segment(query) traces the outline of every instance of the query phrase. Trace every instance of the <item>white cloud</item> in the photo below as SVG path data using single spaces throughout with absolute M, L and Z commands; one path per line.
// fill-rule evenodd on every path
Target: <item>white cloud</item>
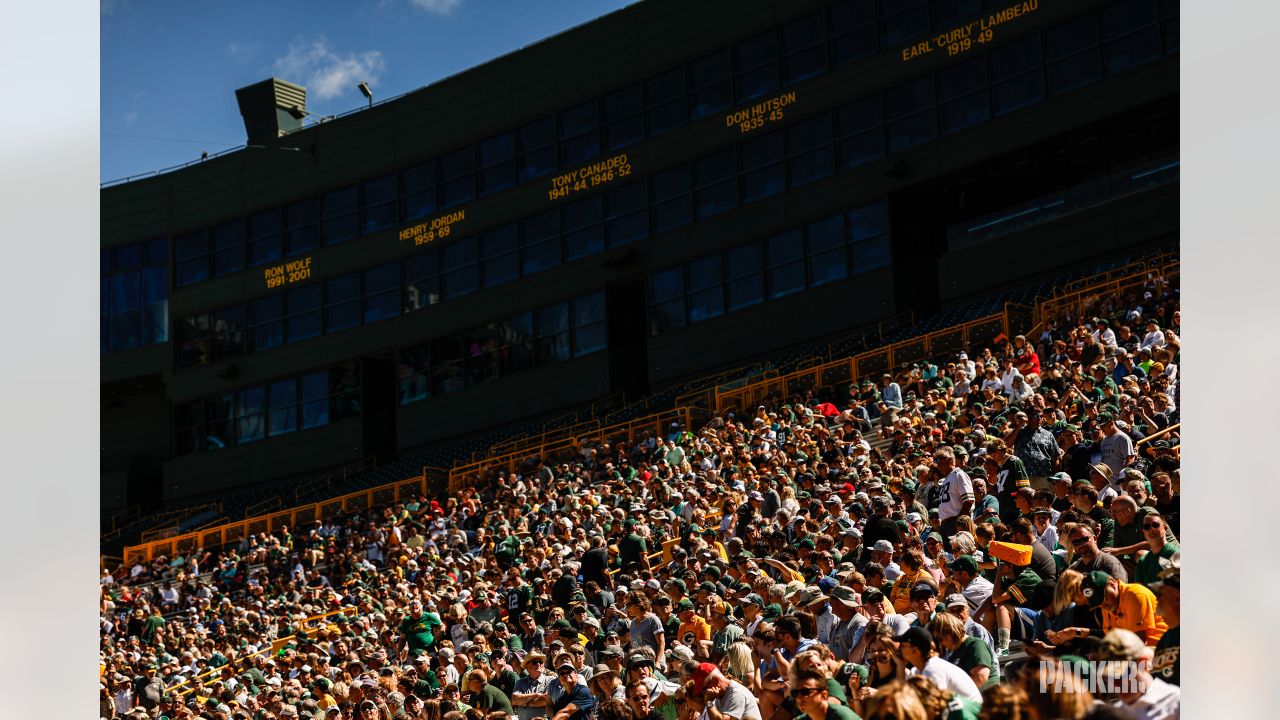
M 380 74 L 386 66 L 382 53 L 376 50 L 357 53 L 340 54 L 333 49 L 324 34 L 310 38 L 298 37 L 291 43 L 287 54 L 276 59 L 274 69 L 282 79 L 303 84 L 317 99 L 330 99 L 354 91 L 359 81 L 366 81 L 372 86 L 376 86 Z
M 226 46 L 226 55 L 235 61 L 242 62 L 248 61 L 256 52 L 258 48 L 258 43 L 244 43 L 236 41 L 232 41 Z
M 434 14 L 445 15 L 449 14 L 461 4 L 462 0 L 409 0 L 412 5 L 418 8 Z
M 136 120 L 138 116 L 138 110 L 132 110 L 127 112 L 126 112 L 123 118 L 125 124 L 129 125 L 133 124 Z

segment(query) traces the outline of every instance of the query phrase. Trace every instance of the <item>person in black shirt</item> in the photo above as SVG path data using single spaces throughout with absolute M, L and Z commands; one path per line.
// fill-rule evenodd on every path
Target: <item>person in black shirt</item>
M 1011 539 L 1015 543 L 1030 545 L 1032 549 L 1032 558 L 1029 566 L 1042 580 L 1049 580 L 1057 577 L 1057 565 L 1052 552 L 1041 543 L 1033 525 L 1025 516 L 1013 521 L 1010 525 L 1012 535 Z
M 890 518 L 890 500 L 882 496 L 877 496 L 871 500 L 875 516 L 867 524 L 863 534 L 863 550 L 862 561 L 865 562 L 871 559 L 870 549 L 879 540 L 887 540 L 896 546 L 903 542 L 901 531 L 896 522 Z
M 1067 472 L 1073 480 L 1088 480 L 1090 476 L 1091 457 L 1097 451 L 1092 441 L 1085 441 L 1080 426 L 1068 423 L 1059 438 L 1064 451 L 1060 458 L 1060 464 L 1062 471 Z
M 612 580 L 608 570 L 608 557 L 603 537 L 597 535 L 590 538 L 591 549 L 584 553 L 581 560 L 581 572 L 584 583 L 594 581 L 602 588 L 612 588 Z

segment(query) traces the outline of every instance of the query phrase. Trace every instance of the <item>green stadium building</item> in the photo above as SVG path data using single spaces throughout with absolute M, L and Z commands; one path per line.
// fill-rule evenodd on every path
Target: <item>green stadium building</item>
M 920 322 L 1074 269 L 1178 241 L 1178 0 L 841 0 L 646 0 L 418 90 L 336 118 L 305 122 L 305 89 L 273 79 L 237 92 L 248 135 L 245 147 L 147 177 L 107 184 L 101 191 L 102 506 L 153 509 L 306 480 L 368 458 L 389 459 L 615 396 L 633 400 L 697 376 L 907 316 Z

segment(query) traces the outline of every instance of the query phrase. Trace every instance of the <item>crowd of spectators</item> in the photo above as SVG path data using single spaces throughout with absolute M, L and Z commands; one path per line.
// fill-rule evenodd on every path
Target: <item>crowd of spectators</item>
M 1136 296 L 1104 298 L 1084 318 L 1061 318 L 1032 337 L 1003 338 L 872 381 L 720 414 L 700 427 L 671 426 L 667 435 L 581 446 L 569 457 L 533 458 L 514 472 L 495 468 L 453 498 L 420 499 L 305 527 L 248 537 L 238 545 L 104 571 L 101 581 L 101 717 L 246 719 L 323 718 L 469 720 L 714 720 L 1177 717 L 1179 709 L 1179 317 L 1176 291 L 1154 280 Z

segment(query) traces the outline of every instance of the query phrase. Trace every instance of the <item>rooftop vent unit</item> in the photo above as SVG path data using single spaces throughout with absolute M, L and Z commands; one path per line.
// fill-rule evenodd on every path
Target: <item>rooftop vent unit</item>
M 261 144 L 302 128 L 306 113 L 306 88 L 274 77 L 236 90 L 236 97 L 246 130 L 248 144 Z

